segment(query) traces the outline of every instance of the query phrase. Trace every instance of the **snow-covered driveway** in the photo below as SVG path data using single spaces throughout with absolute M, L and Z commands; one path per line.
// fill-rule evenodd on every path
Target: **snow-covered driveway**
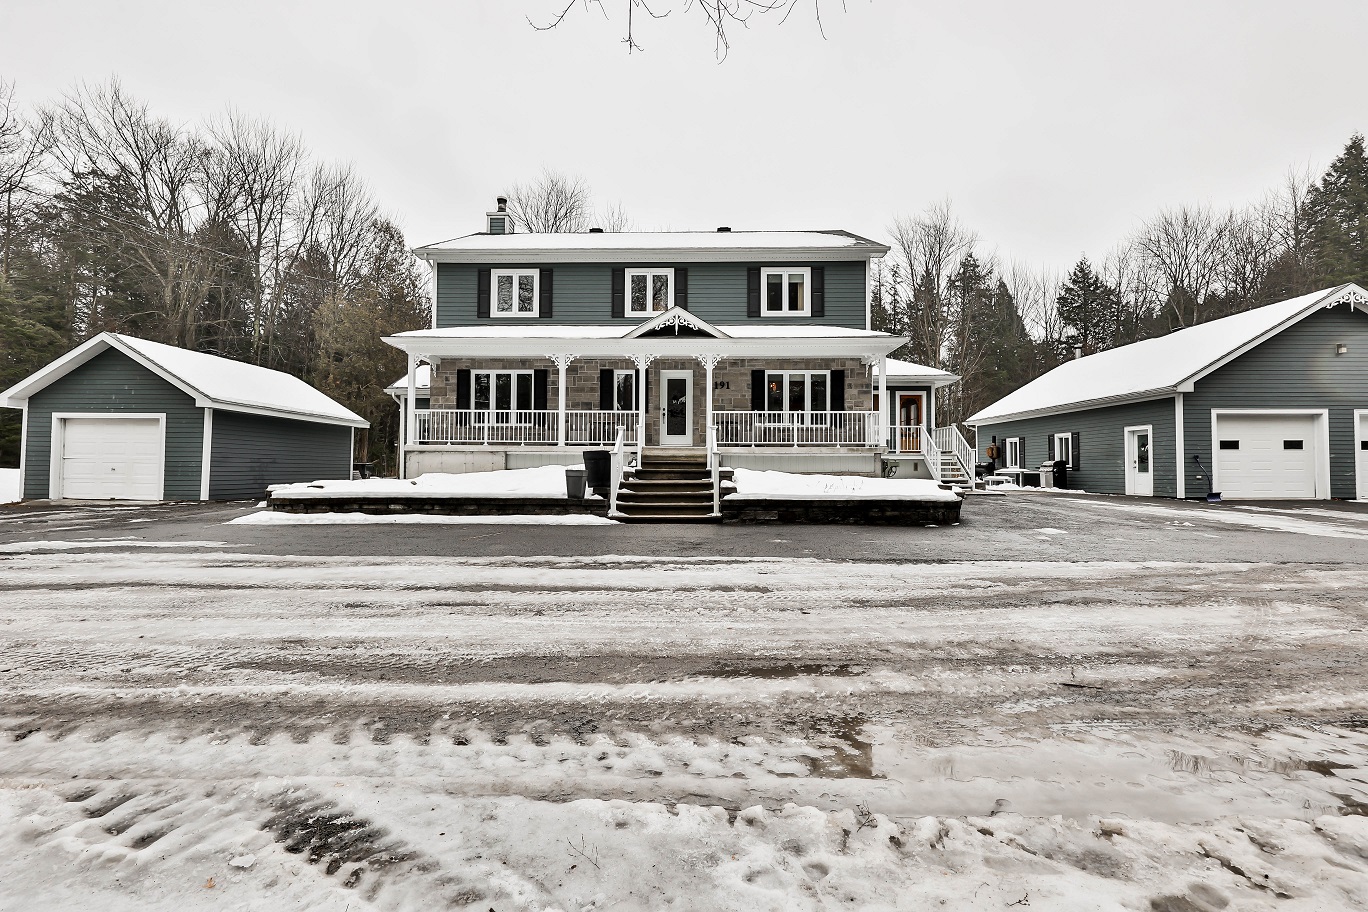
M 971 560 L 941 563 L 784 557 L 325 557 L 266 553 L 237 527 L 195 527 L 151 541 L 124 526 L 95 540 L 53 539 L 0 552 L 0 909 L 867 909 L 1346 909 L 1368 902 L 1368 673 L 1363 662 L 1368 568 L 1348 562 Z

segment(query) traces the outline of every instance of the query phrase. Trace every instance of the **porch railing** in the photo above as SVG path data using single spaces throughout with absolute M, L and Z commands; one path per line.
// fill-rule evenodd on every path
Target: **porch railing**
M 778 412 L 750 411 L 714 411 L 718 446 L 875 446 L 879 445 L 878 414 L 874 412 L 851 411 Z
M 952 454 L 969 477 L 973 478 L 975 460 L 974 451 L 962 435 L 956 425 L 938 428 L 932 432 L 939 448 Z
M 921 455 L 924 451 L 924 440 L 927 430 L 921 426 L 895 426 L 889 427 L 888 453 L 902 455 Z
M 414 426 L 413 443 L 419 445 L 443 444 L 556 445 L 559 440 L 558 411 L 543 410 L 418 409 L 413 412 Z M 574 446 L 597 445 L 604 446 L 613 444 L 619 427 L 624 427 L 627 442 L 635 441 L 639 416 L 637 412 L 586 410 L 566 411 L 565 444 Z

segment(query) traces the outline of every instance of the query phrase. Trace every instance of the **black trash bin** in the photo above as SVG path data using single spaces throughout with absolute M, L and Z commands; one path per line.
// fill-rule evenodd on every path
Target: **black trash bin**
M 1064 459 L 1044 462 L 1039 468 L 1042 486 L 1063 489 L 1067 489 L 1067 481 L 1068 463 Z
M 611 452 L 606 450 L 585 450 L 583 454 L 586 486 L 600 496 L 606 496 L 610 485 L 611 463 Z
M 583 499 L 585 495 L 585 469 L 567 468 L 565 472 L 567 495 L 568 499 Z

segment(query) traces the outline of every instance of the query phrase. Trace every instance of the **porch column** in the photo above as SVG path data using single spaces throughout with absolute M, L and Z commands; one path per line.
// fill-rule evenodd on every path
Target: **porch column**
M 886 446 L 890 443 L 888 430 L 890 413 L 886 382 L 886 366 L 887 358 L 886 354 L 880 356 L 878 363 L 879 375 L 879 410 L 878 419 L 879 439 L 880 445 Z
M 652 354 L 634 354 L 630 356 L 638 371 L 636 388 L 639 405 L 638 452 L 644 451 L 646 437 L 648 404 L 647 399 L 646 372 L 649 365 L 657 357 Z
M 714 423 L 713 414 L 714 410 L 713 389 L 714 368 L 722 360 L 722 356 L 718 354 L 706 354 L 694 356 L 705 367 L 706 401 L 705 440 L 707 431 L 713 428 Z
M 405 402 L 405 411 L 401 439 L 399 475 L 400 479 L 406 479 L 407 475 L 406 457 L 408 448 L 412 445 L 416 394 L 416 376 L 417 354 L 410 352 L 407 357 L 407 394 Z
M 562 447 L 566 446 L 566 415 L 567 393 L 566 389 L 568 364 L 572 362 L 576 356 L 567 354 L 551 354 L 546 356 L 555 363 L 558 369 L 558 393 L 557 446 Z

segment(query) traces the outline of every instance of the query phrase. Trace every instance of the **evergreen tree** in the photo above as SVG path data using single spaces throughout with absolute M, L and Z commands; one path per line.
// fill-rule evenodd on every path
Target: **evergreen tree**
M 1085 356 L 1116 346 L 1121 328 L 1121 310 L 1119 293 L 1095 273 L 1085 256 L 1074 267 L 1056 299 L 1056 307 L 1063 330 L 1061 342 L 1068 348 L 1079 347 Z
M 1363 134 L 1355 134 L 1308 195 L 1306 209 L 1317 272 L 1323 284 L 1356 283 L 1368 286 L 1368 157 L 1365 153 L 1365 142 Z

